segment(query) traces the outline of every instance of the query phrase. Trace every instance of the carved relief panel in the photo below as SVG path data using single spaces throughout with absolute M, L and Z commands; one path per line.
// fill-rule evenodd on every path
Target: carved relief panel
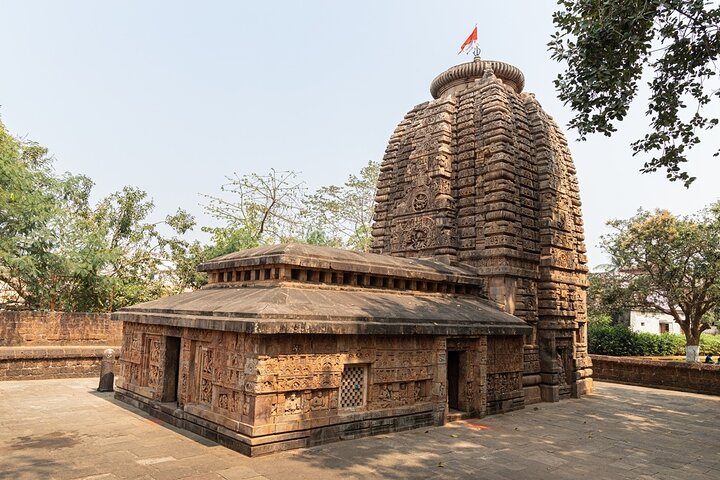
M 513 397 L 522 399 L 522 375 L 524 364 L 523 338 L 512 336 L 489 336 L 487 340 L 488 347 L 487 366 L 487 396 L 488 402 L 504 402 Z
M 198 364 L 199 372 L 198 378 L 199 380 L 199 392 L 198 397 L 199 402 L 208 405 L 212 404 L 213 387 L 214 367 L 213 360 L 214 350 L 205 346 L 198 346 L 198 357 L 200 360 Z
M 162 361 L 163 360 L 162 349 L 163 337 L 152 335 L 146 335 L 144 340 L 143 359 L 143 370 L 146 376 L 144 382 L 146 386 L 156 391 L 162 386 L 162 372 L 163 368 Z
M 573 338 L 556 338 L 556 346 L 555 363 L 557 375 L 557 381 L 560 388 L 559 392 L 560 398 L 568 398 L 571 394 L 574 370 L 573 367 Z

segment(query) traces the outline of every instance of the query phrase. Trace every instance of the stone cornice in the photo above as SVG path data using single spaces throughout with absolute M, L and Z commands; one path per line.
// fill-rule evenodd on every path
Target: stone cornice
M 452 67 L 439 75 L 431 82 L 430 91 L 434 99 L 439 98 L 452 87 L 471 82 L 476 79 L 482 78 L 487 69 L 491 69 L 495 76 L 501 79 L 505 84 L 509 85 L 518 93 L 522 92 L 525 82 L 523 73 L 516 67 L 504 62 L 475 58 L 474 61 L 461 64 Z

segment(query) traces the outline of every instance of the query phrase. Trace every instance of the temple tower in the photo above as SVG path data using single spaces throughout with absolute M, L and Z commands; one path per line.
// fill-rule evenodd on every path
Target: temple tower
M 592 389 L 590 360 L 587 354 L 586 311 L 587 272 L 580 198 L 575 170 L 563 132 L 530 93 L 525 93 L 523 72 L 508 63 L 476 59 L 453 67 L 436 77 L 431 84 L 432 100 L 416 106 L 404 118 L 391 137 L 382 163 L 377 193 L 375 222 L 373 230 L 373 252 L 406 257 L 429 257 L 472 266 L 483 279 L 487 295 L 533 327 L 532 334 L 525 337 L 523 382 L 526 404 L 580 395 Z

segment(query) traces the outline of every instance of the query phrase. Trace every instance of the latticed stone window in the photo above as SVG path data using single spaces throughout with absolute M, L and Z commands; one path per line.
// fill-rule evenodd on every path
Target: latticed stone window
M 367 365 L 346 365 L 343 371 L 340 392 L 340 408 L 356 408 L 364 406 L 366 402 Z

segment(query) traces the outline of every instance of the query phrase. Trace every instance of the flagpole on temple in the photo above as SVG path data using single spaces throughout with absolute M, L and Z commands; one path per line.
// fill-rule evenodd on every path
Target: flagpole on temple
M 473 52 L 475 59 L 480 59 L 480 49 L 477 34 L 477 25 L 476 23 L 474 29 L 461 46 L 458 54 L 465 52 L 466 53 Z
M 473 44 L 473 51 L 474 59 L 479 60 L 480 58 L 481 49 L 479 45 L 479 41 L 477 40 L 477 36 L 476 34 L 476 38 Z M 476 23 L 475 28 L 477 31 L 477 25 Z

